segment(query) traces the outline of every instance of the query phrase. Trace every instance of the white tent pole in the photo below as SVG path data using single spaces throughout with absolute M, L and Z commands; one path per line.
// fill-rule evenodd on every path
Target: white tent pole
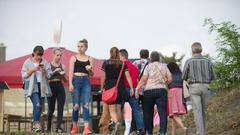
M 58 46 L 59 48 L 59 44 L 61 41 L 62 27 L 62 20 L 61 19 L 57 20 L 57 21 L 54 27 L 53 38 L 54 42 L 57 48 Z

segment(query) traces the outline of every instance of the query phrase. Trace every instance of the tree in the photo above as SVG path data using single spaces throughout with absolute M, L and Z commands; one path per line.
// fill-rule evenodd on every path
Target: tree
M 182 62 L 182 61 L 185 55 L 181 55 L 178 59 L 177 56 L 177 52 L 174 52 L 173 51 L 172 56 L 168 57 L 169 56 L 165 56 L 160 53 L 160 60 L 161 58 L 162 62 L 167 63 L 167 64 L 171 62 L 176 62 L 181 68 Z
M 231 23 L 232 22 L 223 22 L 219 24 L 214 23 L 212 19 L 210 18 L 204 20 L 204 26 L 207 26 L 209 29 L 209 33 L 216 32 L 217 34 L 216 42 L 217 46 L 218 53 L 218 57 L 214 59 L 214 66 L 218 79 L 215 81 L 221 86 L 219 87 L 225 88 L 233 85 L 234 84 L 239 83 L 240 79 L 240 38 L 239 29 L 236 25 Z

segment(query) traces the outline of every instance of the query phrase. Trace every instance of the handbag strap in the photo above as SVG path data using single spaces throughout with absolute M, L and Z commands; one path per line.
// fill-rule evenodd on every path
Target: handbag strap
M 139 80 L 142 78 L 144 71 L 146 67 L 149 63 L 148 61 L 144 66 L 141 73 L 139 77 Z M 140 63 L 140 65 L 141 65 L 141 64 Z
M 161 83 L 166 84 L 166 81 L 164 79 L 164 75 L 161 71 L 161 69 L 160 69 L 157 67 L 156 67 L 162 76 L 162 78 L 164 82 Z
M 122 63 L 122 67 L 120 72 L 118 78 L 116 85 L 117 88 L 119 83 L 119 82 L 122 75 L 125 64 L 124 60 Z

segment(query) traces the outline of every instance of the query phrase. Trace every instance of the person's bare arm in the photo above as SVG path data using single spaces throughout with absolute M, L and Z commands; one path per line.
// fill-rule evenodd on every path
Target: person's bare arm
M 38 67 L 34 67 L 28 70 L 27 71 L 27 79 L 29 77 L 35 72 L 41 69 Z
M 102 90 L 103 90 L 106 77 L 106 73 L 103 71 L 101 78 L 101 88 L 100 86 L 102 92 Z
M 94 60 L 91 56 L 90 59 L 89 58 L 91 68 L 87 69 L 89 71 L 89 75 L 92 76 L 94 75 L 93 68 L 94 70 Z
M 125 74 L 127 80 L 131 90 L 130 91 L 130 96 L 133 96 L 134 94 L 133 86 L 132 79 L 129 73 L 129 71 L 126 71 Z
M 69 66 L 69 90 L 71 93 L 74 89 L 72 82 L 73 78 L 74 64 L 74 63 L 76 60 L 76 59 L 73 55 L 70 59 Z

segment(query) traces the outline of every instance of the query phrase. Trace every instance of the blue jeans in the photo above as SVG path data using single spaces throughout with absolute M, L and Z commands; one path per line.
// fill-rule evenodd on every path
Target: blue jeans
M 83 115 L 84 122 L 89 122 L 89 106 L 91 90 L 91 86 L 90 81 L 88 76 L 74 76 L 72 81 L 74 88 L 73 92 L 71 93 L 72 97 L 73 105 L 72 120 L 75 122 L 79 121 L 78 120 L 78 116 L 80 104 L 80 102 L 82 103 Z
M 139 100 L 135 98 L 135 96 L 134 94 L 131 98 L 130 95 L 130 88 L 126 88 L 127 93 L 130 98 L 129 97 L 128 101 L 132 109 L 132 112 L 134 116 L 137 129 L 139 130 L 140 129 L 144 129 L 144 125 L 143 118 L 141 114 L 139 105 L 138 101 Z
M 41 97 L 41 93 L 39 92 L 35 93 L 33 93 L 30 98 L 32 102 L 33 106 L 33 122 L 40 122 L 41 113 L 43 104 L 44 102 L 44 98 Z

